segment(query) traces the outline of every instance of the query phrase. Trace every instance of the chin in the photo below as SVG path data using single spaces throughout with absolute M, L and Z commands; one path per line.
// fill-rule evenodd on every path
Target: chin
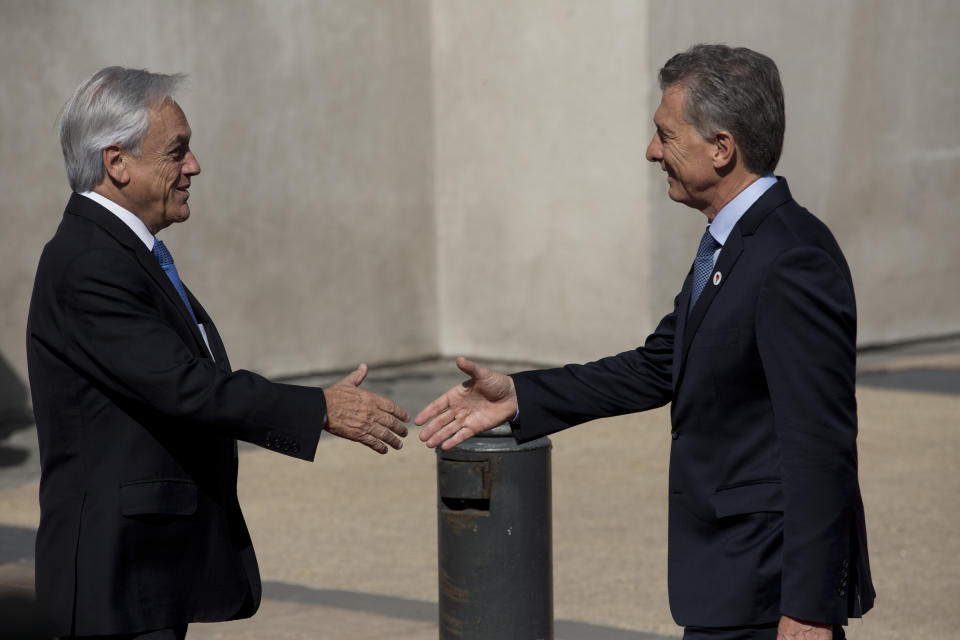
M 171 216 L 171 223 L 177 223 L 185 221 L 190 217 L 190 210 L 188 206 L 184 206 L 179 208 L 175 214 Z

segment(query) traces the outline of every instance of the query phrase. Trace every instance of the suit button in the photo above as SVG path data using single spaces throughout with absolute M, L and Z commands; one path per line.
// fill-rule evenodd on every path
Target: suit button
M 673 440 L 677 440 L 679 437 L 679 433 L 675 430 L 673 431 L 671 431 L 671 437 Z

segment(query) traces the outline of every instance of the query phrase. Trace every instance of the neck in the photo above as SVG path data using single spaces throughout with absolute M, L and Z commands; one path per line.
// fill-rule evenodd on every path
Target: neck
M 716 185 L 714 195 L 707 207 L 701 210 L 711 223 L 719 211 L 751 184 L 761 176 L 744 170 L 732 172 L 726 176 Z
M 158 232 L 164 228 L 163 226 L 158 226 L 147 219 L 139 212 L 135 209 L 133 204 L 125 196 L 124 192 L 111 183 L 108 176 L 104 182 L 92 189 L 92 191 L 110 200 L 130 212 L 142 221 L 146 226 L 152 235 L 156 236 Z

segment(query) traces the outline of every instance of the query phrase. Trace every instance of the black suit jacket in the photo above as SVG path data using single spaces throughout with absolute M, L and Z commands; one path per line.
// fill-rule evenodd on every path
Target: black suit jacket
M 678 625 L 736 626 L 774 621 L 783 613 L 804 620 L 841 624 L 871 608 L 873 601 L 863 509 L 857 474 L 855 375 L 856 313 L 851 275 L 842 253 L 826 226 L 792 199 L 785 181 L 781 178 L 744 215 L 729 236 L 719 256 L 714 275 L 687 318 L 691 286 L 689 273 L 673 308 L 640 348 L 591 363 L 513 375 L 521 409 L 514 435 L 524 441 L 596 418 L 650 409 L 671 402 L 672 438 L 669 486 L 669 588 L 672 613 Z
M 29 374 L 41 454 L 40 518 L 36 554 L 36 597 L 48 613 L 58 635 L 114 634 L 169 627 L 192 621 L 215 621 L 252 615 L 259 603 L 261 590 L 256 560 L 236 495 L 237 464 L 236 438 L 312 461 L 325 417 L 325 400 L 321 389 L 276 384 L 248 371 L 232 372 L 220 336 L 201 304 L 189 294 L 192 307 L 208 335 L 214 360 L 176 290 L 141 240 L 117 217 L 90 199 L 73 194 L 58 230 L 40 257 L 28 320 L 27 347 Z

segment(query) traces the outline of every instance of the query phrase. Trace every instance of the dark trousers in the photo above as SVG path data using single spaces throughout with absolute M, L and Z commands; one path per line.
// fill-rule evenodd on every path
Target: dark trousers
M 683 640 L 776 640 L 778 623 L 764 625 L 729 628 L 718 628 L 686 627 L 684 631 Z M 835 625 L 833 631 L 833 640 L 844 640 L 845 636 L 842 625 Z
M 97 636 L 77 636 L 70 638 L 65 638 L 61 640 L 184 640 L 187 630 L 187 625 L 185 624 L 174 628 L 143 632 L 128 634 Z

